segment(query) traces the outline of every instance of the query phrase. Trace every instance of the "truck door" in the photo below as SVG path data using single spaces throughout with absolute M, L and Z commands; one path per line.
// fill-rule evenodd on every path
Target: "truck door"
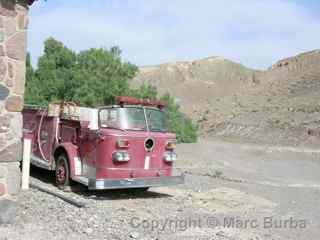
M 33 148 L 35 149 L 34 154 L 41 159 L 46 160 L 44 161 L 51 162 L 53 159 L 52 152 L 55 139 L 56 123 L 57 123 L 55 118 L 51 117 L 44 116 L 38 115 L 37 117 L 38 122 L 37 120 L 38 125 L 36 131 L 36 139 L 37 139 L 36 143 L 37 145 Z
M 96 173 L 96 160 L 97 146 L 99 143 L 98 141 L 96 132 L 88 129 L 84 129 L 86 130 L 82 130 L 81 135 L 79 142 L 79 152 L 82 163 L 82 175 L 88 177 L 95 177 Z

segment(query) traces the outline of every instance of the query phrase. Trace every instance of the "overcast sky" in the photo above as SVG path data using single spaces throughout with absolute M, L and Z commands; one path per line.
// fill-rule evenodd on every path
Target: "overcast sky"
M 44 40 L 51 36 L 65 43 L 67 47 L 77 51 L 95 47 L 110 47 L 116 45 L 122 49 L 124 59 L 138 65 L 150 65 L 181 60 L 190 60 L 213 56 L 222 56 L 244 64 L 253 68 L 266 68 L 279 59 L 297 54 L 301 52 L 320 48 L 320 2 L 316 0 L 199 0 L 94 0 L 87 1 L 78 0 L 40 0 L 31 7 L 30 14 L 29 49 L 34 64 L 42 53 Z

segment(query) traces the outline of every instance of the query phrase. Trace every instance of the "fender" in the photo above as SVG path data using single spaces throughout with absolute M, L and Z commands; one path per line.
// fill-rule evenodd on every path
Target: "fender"
M 74 145 L 74 144 L 69 142 L 65 142 L 58 145 L 55 149 L 54 154 L 55 158 L 59 156 L 59 154 L 64 153 L 67 155 L 69 161 L 70 173 L 70 177 L 73 179 L 77 176 L 81 175 L 82 170 L 81 161 L 78 150 L 78 146 Z

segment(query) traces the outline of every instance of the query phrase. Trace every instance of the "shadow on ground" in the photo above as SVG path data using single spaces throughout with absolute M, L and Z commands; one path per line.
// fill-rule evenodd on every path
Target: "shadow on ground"
M 57 188 L 55 184 L 55 174 L 54 172 L 32 166 L 30 172 L 31 177 L 36 179 L 44 183 L 50 185 L 47 187 L 54 187 L 54 190 L 58 192 L 72 193 L 76 194 L 81 197 L 86 199 L 103 200 L 118 200 L 135 199 L 144 198 L 142 199 L 151 198 L 168 198 L 173 196 L 161 193 L 146 189 L 130 189 L 108 190 L 88 190 L 84 185 L 77 183 L 73 182 L 67 190 L 63 191 Z

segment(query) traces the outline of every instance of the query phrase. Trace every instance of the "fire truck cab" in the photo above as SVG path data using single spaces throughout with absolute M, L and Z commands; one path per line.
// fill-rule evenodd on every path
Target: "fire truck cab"
M 41 168 L 55 171 L 56 181 L 57 186 L 61 188 L 69 185 L 72 180 L 85 185 L 90 189 L 106 189 L 139 188 L 145 189 L 149 187 L 164 186 L 184 183 L 184 175 L 173 175 L 173 165 L 177 158 L 175 150 L 176 144 L 176 136 L 168 130 L 164 103 L 160 101 L 154 101 L 125 97 L 117 97 L 117 105 L 94 108 L 83 108 L 68 104 L 52 104 L 47 108 L 43 108 L 31 106 L 25 106 L 23 113 L 23 122 L 24 132 L 32 139 L 32 146 L 31 163 Z

